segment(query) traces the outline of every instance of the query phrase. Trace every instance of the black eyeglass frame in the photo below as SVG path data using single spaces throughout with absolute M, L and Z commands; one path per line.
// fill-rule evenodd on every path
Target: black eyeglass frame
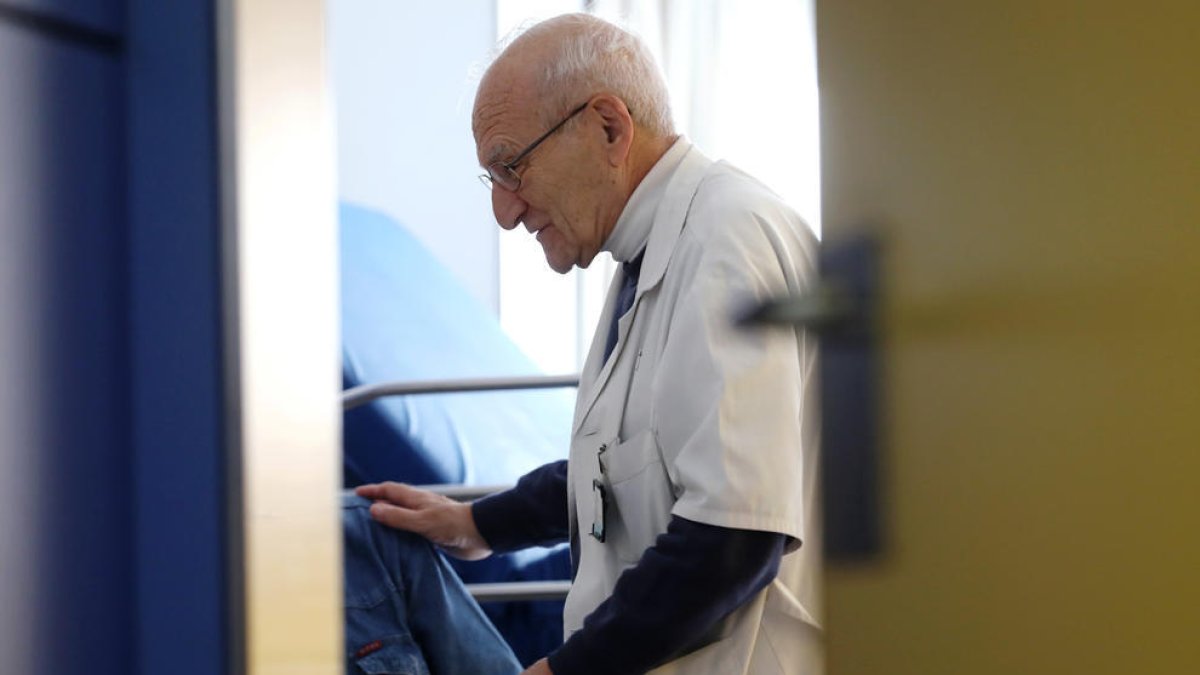
M 564 118 L 536 139 L 509 161 L 494 161 L 486 167 L 487 173 L 479 175 L 479 179 L 487 188 L 492 189 L 496 185 L 510 192 L 515 192 L 521 188 L 522 176 L 514 169 L 544 141 L 560 129 L 569 121 L 589 106 L 590 99 L 576 107 Z

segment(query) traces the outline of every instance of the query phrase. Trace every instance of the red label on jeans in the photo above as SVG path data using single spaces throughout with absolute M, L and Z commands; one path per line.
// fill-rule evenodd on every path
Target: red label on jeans
M 369 643 L 360 648 L 356 653 L 354 658 L 359 659 L 378 651 L 383 648 L 382 642 L 377 640 Z

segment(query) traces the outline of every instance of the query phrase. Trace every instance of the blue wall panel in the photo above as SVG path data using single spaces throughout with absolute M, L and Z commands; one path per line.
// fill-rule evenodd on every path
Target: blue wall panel
M 125 2 L 121 0 L 0 0 L 0 12 L 10 9 L 23 15 L 61 22 L 88 30 L 118 35 L 122 32 Z
M 24 475 L 17 479 L 28 497 L 12 505 L 36 534 L 33 540 L 6 541 L 5 546 L 20 547 L 37 563 L 26 579 L 5 581 L 31 585 L 30 642 L 12 646 L 33 656 L 10 653 L 2 656 L 34 673 L 82 672 L 121 675 L 132 672 L 131 501 L 126 264 L 124 197 L 123 79 L 120 62 L 111 55 L 77 47 L 0 21 L 0 138 L 0 179 L 4 186 L 2 246 L 15 241 L 24 250 L 23 279 L 13 279 L 27 300 L 21 315 L 2 319 L 22 322 L 29 337 L 26 387 L 20 404 L 37 443 L 3 450 L 28 455 Z
M 218 193 L 214 3 L 197 0 L 130 0 L 128 33 L 130 269 L 136 501 L 137 649 L 140 672 L 207 675 L 237 671 L 236 648 L 226 638 L 238 635 L 227 596 L 236 579 L 225 575 L 228 547 L 237 534 L 225 504 L 237 495 L 236 474 L 226 474 L 222 386 L 220 291 L 220 227 Z
M 0 341 L 0 580 L 0 673 L 122 675 L 153 673 L 220 675 L 239 672 L 237 603 L 228 601 L 237 584 L 230 543 L 236 541 L 236 472 L 227 472 L 228 428 L 224 415 L 216 102 L 214 3 L 207 0 L 0 0 Z

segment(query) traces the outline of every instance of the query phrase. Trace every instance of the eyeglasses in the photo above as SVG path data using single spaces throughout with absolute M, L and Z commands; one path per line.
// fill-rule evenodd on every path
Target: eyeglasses
M 521 186 L 521 176 L 515 169 L 530 153 L 549 137 L 565 125 L 568 121 L 588 107 L 589 102 L 585 102 L 573 110 L 564 118 L 540 136 L 508 162 L 498 161 L 493 162 L 486 167 L 487 173 L 479 175 L 479 180 L 489 189 L 493 189 L 496 185 L 510 192 L 516 192 Z

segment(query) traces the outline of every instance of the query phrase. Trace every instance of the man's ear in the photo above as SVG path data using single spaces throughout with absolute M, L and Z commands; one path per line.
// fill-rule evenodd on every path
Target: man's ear
M 632 117 L 625 103 L 619 98 L 610 94 L 600 94 L 592 102 L 592 106 L 601 117 L 605 134 L 606 150 L 606 155 L 609 162 L 614 167 L 622 164 L 628 157 L 633 140 L 634 128 Z

